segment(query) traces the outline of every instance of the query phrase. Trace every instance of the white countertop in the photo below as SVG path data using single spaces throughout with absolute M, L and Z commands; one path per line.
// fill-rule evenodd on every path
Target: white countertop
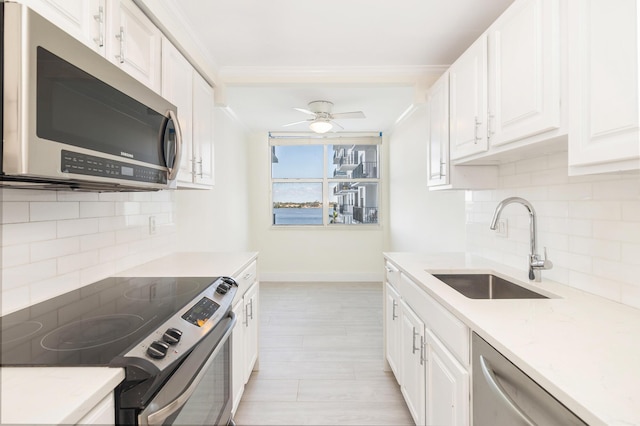
M 436 299 L 560 401 L 590 425 L 640 425 L 640 310 L 583 292 L 543 278 L 541 284 L 527 281 L 527 271 L 514 269 L 480 258 L 458 253 L 446 254 L 385 253 L 385 257 L 424 288 L 426 292 Z M 467 298 L 432 276 L 426 270 L 432 273 L 473 272 L 492 272 L 553 298 L 545 299 L 480 300 Z
M 75 424 L 118 385 L 125 377 L 123 369 L 104 367 L 5 367 L 0 370 L 1 393 L 0 400 L 0 424 Z M 217 252 L 185 252 L 174 254 L 149 262 L 119 273 L 119 276 L 232 276 L 239 273 L 258 257 L 256 252 L 229 253 Z
M 0 370 L 2 407 L 0 418 L 0 424 L 75 424 L 112 391 L 125 378 L 124 369 L 96 367 L 5 367 Z

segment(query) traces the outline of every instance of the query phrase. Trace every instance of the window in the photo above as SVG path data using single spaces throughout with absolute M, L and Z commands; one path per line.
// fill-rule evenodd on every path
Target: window
M 380 137 L 350 138 L 302 139 L 270 138 L 271 154 L 272 224 L 278 226 L 294 225 L 327 226 L 379 224 L 379 155 Z

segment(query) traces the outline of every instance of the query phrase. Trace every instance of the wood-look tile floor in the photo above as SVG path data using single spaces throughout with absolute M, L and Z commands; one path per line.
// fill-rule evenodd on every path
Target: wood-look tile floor
M 234 419 L 238 426 L 261 425 L 376 425 L 389 426 L 414 424 L 393 374 L 383 370 L 382 319 L 383 296 L 381 283 L 282 283 L 262 282 L 260 289 L 260 334 L 259 371 L 254 371 L 247 385 Z

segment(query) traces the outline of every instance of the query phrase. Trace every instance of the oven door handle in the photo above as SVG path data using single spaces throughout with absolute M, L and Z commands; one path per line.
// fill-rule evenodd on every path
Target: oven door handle
M 139 415 L 139 424 L 144 425 L 162 425 L 166 419 L 184 406 L 194 392 L 205 375 L 208 369 L 218 354 L 222 349 L 226 340 L 230 337 L 237 320 L 236 315 L 230 311 L 228 316 L 230 320 L 225 329 L 224 333 L 218 343 L 197 375 L 187 389 L 172 401 L 163 407 L 153 411 L 146 415 Z

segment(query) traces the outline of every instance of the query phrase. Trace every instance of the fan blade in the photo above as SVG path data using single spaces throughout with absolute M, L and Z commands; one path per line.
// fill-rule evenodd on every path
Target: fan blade
M 352 112 L 334 113 L 330 116 L 334 119 L 361 119 L 366 118 L 365 114 L 361 111 L 354 111 Z
M 316 113 L 311 111 L 307 109 L 299 108 L 293 108 L 293 109 L 303 113 L 315 116 L 316 114 Z
M 344 127 L 342 126 L 338 123 L 332 120 L 330 122 L 331 124 L 336 126 L 343 130 L 344 130 Z
M 283 125 L 282 127 L 286 127 L 295 125 L 305 123 L 307 123 L 313 120 L 303 120 L 301 121 L 295 122 Z

